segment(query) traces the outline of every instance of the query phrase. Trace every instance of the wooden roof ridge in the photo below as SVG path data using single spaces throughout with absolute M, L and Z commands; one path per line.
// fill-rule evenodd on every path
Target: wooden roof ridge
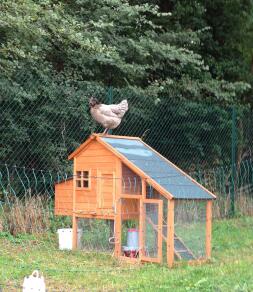
M 106 135 L 102 133 L 92 133 L 87 140 L 83 143 L 75 150 L 68 156 L 68 160 L 71 160 L 76 156 L 90 144 L 90 142 L 94 140 L 98 137 L 110 138 L 121 139 L 126 139 L 137 140 L 142 141 L 141 138 L 137 137 L 126 136 L 112 135 L 106 134 Z

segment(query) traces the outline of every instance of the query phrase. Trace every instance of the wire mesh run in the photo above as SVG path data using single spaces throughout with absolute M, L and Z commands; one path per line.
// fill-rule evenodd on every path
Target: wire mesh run
M 150 258 L 157 258 L 158 256 L 158 219 L 159 221 L 158 214 L 158 206 L 157 204 L 149 203 L 144 203 L 144 219 L 145 217 L 144 226 L 144 255 Z
M 78 249 L 89 252 L 102 252 L 113 253 L 114 247 L 114 240 L 115 242 L 114 233 L 114 220 L 107 220 L 88 218 L 78 218 L 78 232 L 77 245 Z
M 175 227 L 174 242 L 175 256 L 177 260 L 191 260 L 205 258 L 206 226 L 206 202 L 202 201 L 192 200 L 176 200 L 175 203 L 174 217 Z

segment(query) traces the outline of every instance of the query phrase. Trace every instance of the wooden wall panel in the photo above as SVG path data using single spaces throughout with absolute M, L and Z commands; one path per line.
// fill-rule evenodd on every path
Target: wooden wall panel
M 114 154 L 108 150 L 103 146 L 96 141 L 92 141 L 76 158 L 76 171 L 91 170 L 91 186 L 90 190 L 78 190 L 76 197 L 76 210 L 91 211 L 98 213 L 102 211 L 107 212 L 112 212 L 114 203 L 115 184 L 114 179 L 115 181 L 116 162 L 118 158 Z M 111 179 L 112 175 L 115 175 L 112 181 Z
M 73 200 L 72 196 L 73 190 L 73 180 L 71 179 L 72 180 L 67 180 L 62 182 L 55 185 L 55 214 L 58 215 L 71 215 L 72 213 L 72 208 Z
M 74 203 L 72 198 L 73 190 L 73 182 L 72 182 L 60 187 L 56 186 L 56 213 L 63 214 L 63 209 L 67 212 L 72 212 L 73 208 L 81 214 L 83 215 L 88 214 L 103 214 L 112 216 L 114 214 L 116 206 L 116 186 L 121 184 L 122 173 L 118 173 L 117 163 L 121 163 L 119 159 L 110 151 L 96 141 L 92 141 L 86 148 L 75 157 L 76 162 L 75 167 L 75 171 L 90 171 L 90 188 L 88 189 L 77 188 L 75 191 L 75 198 Z M 132 185 L 126 192 L 136 194 L 141 194 L 141 179 L 132 171 L 126 167 L 124 169 L 124 176 L 131 179 Z M 122 209 L 125 219 L 134 218 L 139 215 L 139 204 L 137 199 L 126 204 Z M 135 178 L 139 178 L 138 183 L 133 183 L 136 181 Z

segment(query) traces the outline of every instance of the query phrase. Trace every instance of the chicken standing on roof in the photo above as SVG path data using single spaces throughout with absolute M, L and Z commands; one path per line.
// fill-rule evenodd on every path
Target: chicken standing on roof
M 96 98 L 92 97 L 89 99 L 90 112 L 94 120 L 100 124 L 105 128 L 104 134 L 106 134 L 107 133 L 109 129 L 114 129 L 119 126 L 124 115 L 128 109 L 128 104 L 127 100 L 123 100 L 118 104 L 114 104 L 108 105 L 100 103 Z

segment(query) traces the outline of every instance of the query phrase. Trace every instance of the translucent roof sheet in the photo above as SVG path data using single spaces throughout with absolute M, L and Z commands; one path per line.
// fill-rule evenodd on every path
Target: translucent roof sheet
M 177 169 L 173 164 L 164 159 L 144 144 L 139 140 L 128 139 L 122 138 L 111 138 L 101 137 L 102 140 L 107 143 L 124 156 L 137 167 L 144 172 L 153 179 L 166 190 L 171 193 L 174 198 L 181 199 L 213 199 L 213 197 L 206 191 L 200 187 Z

